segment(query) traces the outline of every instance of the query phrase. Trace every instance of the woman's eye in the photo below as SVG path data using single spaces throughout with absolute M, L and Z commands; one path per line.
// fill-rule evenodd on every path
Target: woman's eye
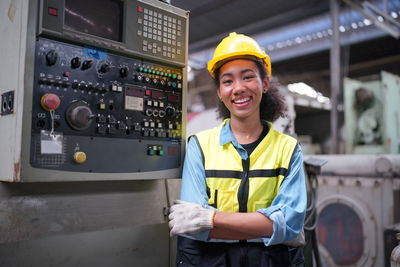
M 232 82 L 232 80 L 223 80 L 222 83 L 223 84 L 225 85 L 233 83 Z
M 242 79 L 246 80 L 250 80 L 255 77 L 253 75 L 249 75 L 247 76 L 246 76 Z

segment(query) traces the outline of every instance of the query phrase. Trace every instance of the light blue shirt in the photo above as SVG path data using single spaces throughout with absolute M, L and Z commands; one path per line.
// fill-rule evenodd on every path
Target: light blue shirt
M 281 243 L 295 238 L 301 231 L 303 227 L 307 200 L 304 171 L 303 168 L 303 160 L 300 146 L 298 144 L 292 156 L 287 175 L 282 182 L 277 195 L 269 207 L 256 210 L 266 216 L 273 221 L 273 232 L 272 236 L 249 240 L 251 242 L 263 242 L 267 246 Z M 208 203 L 208 197 L 206 191 L 206 181 L 205 170 L 203 164 L 201 151 L 193 137 L 188 143 L 183 169 L 182 179 L 181 200 L 196 203 L 206 208 L 214 209 Z M 229 119 L 221 130 L 220 141 L 221 146 L 231 141 L 243 160 L 248 158 L 247 152 L 236 140 L 230 128 Z M 209 229 L 196 234 L 184 235 L 189 238 L 203 241 L 214 242 L 232 242 L 231 240 L 213 239 L 209 237 Z

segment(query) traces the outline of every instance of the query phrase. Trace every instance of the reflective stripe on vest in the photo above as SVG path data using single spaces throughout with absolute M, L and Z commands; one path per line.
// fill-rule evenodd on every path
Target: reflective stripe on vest
M 203 154 L 207 188 L 209 199 L 208 203 L 221 211 L 230 212 L 254 212 L 259 209 L 269 207 L 277 194 L 280 186 L 287 173 L 292 155 L 298 142 L 293 138 L 274 130 L 271 123 L 268 134 L 258 145 L 247 160 L 242 159 L 231 142 L 221 146 L 220 143 L 220 131 L 227 121 L 224 121 L 220 126 L 198 133 L 196 137 Z

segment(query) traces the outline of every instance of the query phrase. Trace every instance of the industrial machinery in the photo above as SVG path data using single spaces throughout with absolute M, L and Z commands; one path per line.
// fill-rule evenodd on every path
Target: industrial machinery
M 0 92 L 1 96 L 0 139 L 4 141 L 1 150 L 0 179 L 4 181 L 34 182 L 43 181 L 116 180 L 179 178 L 185 141 L 185 106 L 186 84 L 188 13 L 157 0 L 142 1 L 126 0 L 91 0 L 87 1 L 69 0 L 60 1 L 50 0 L 23 2 L 17 10 L 15 0 L 1 5 L 9 10 L 8 17 L 2 17 L 2 25 L 7 28 L 1 44 L 3 63 L 9 70 L 1 75 Z
M 400 186 L 400 156 L 388 154 L 380 155 L 318 155 L 318 159 L 327 161 L 327 164 L 322 167 L 322 171 L 318 178 L 317 203 L 317 235 L 319 250 L 321 254 L 322 266 L 330 267 L 353 266 L 367 267 L 380 266 L 385 266 L 385 261 L 390 263 L 390 254 L 385 252 L 385 240 L 387 228 L 400 221 L 400 204 L 399 200 Z
M 181 167 L 185 142 L 185 133 L 188 33 L 188 12 L 157 0 L 7 0 L 0 2 L 0 16 L 2 64 L 0 74 L 0 181 L 0 212 L 0 266 L 166 266 L 175 255 L 168 227 L 168 208 L 170 201 L 179 197 Z
M 400 112 L 398 108 L 398 103 L 400 103 L 400 77 L 384 71 L 382 71 L 377 79 L 370 78 L 363 81 L 359 81 L 347 78 L 344 81 L 344 87 L 346 139 L 346 152 L 360 154 L 391 153 L 400 153 Z

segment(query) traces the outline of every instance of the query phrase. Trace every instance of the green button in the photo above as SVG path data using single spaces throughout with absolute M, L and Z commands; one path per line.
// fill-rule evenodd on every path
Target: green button
M 159 75 L 160 73 L 160 71 L 156 71 L 156 74 Z
M 151 156 L 155 155 L 156 152 L 153 150 L 148 150 L 148 155 L 152 155 Z
M 159 152 L 158 152 L 160 156 L 164 155 L 164 150 L 159 150 Z
M 168 77 L 168 73 L 164 73 L 164 76 L 167 77 Z
M 139 71 L 142 72 L 143 70 L 142 66 L 141 68 L 140 66 Z
M 176 79 L 177 75 L 175 74 L 173 74 L 172 77 L 174 79 Z
M 154 70 L 152 70 L 152 74 L 155 74 L 157 72 Z
M 147 73 L 149 71 L 147 70 L 149 69 L 145 68 L 144 67 L 143 72 Z
M 168 77 L 171 77 L 172 76 L 170 72 L 168 75 Z

